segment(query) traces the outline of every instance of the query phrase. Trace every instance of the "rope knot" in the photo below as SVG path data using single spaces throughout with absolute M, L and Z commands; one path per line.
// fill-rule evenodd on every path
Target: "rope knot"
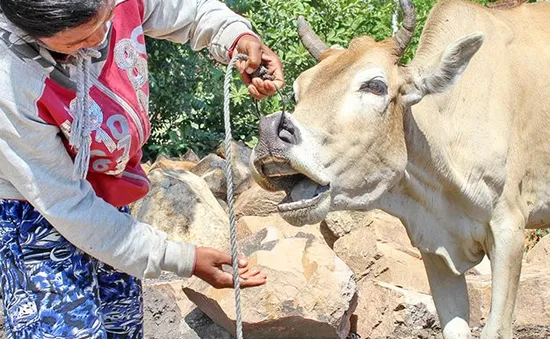
M 90 78 L 91 58 L 101 58 L 101 53 L 94 49 L 86 48 L 78 51 L 76 66 L 77 68 L 77 76 L 76 109 L 71 111 L 73 117 L 73 121 L 71 125 L 71 131 L 69 139 L 69 143 L 77 152 L 73 174 L 73 179 L 85 179 L 87 175 L 90 161 L 91 133 L 93 129 L 91 121 L 90 109 L 91 105 L 89 91 L 91 87 Z
M 97 58 L 95 59 L 101 58 L 102 55 L 101 52 L 95 49 L 91 48 L 83 48 L 78 51 L 78 56 L 84 59 L 89 58 Z

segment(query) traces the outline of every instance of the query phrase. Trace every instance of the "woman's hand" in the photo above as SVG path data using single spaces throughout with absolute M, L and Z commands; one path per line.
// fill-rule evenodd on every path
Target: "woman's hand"
M 198 277 L 214 287 L 218 289 L 225 288 L 233 288 L 233 276 L 229 273 L 222 270 L 222 265 L 232 265 L 231 256 L 215 249 L 207 247 L 196 247 L 196 254 L 194 275 Z M 239 259 L 239 266 L 240 284 L 241 288 L 253 287 L 262 285 L 266 283 L 266 274 L 257 269 L 249 269 L 247 260 L 243 258 Z
M 282 89 L 284 82 L 282 63 L 276 54 L 253 35 L 242 35 L 236 43 L 234 50 L 238 53 L 246 54 L 249 57 L 247 61 L 241 60 L 237 61 L 236 65 L 241 75 L 243 82 L 248 85 L 249 92 L 255 99 L 262 99 L 267 97 L 276 93 L 276 88 Z M 250 74 L 257 70 L 262 61 L 270 74 L 276 78 L 273 81 L 269 80 L 264 80 L 258 77 L 251 78 Z

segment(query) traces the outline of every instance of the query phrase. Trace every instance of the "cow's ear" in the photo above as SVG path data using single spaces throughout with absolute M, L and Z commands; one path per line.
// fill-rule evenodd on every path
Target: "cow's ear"
M 456 83 L 467 66 L 472 57 L 479 49 L 483 43 L 484 39 L 484 35 L 480 32 L 476 32 L 459 39 L 448 46 L 436 59 L 432 64 L 424 67 L 410 67 L 405 69 L 405 83 L 400 90 L 406 105 L 410 106 L 419 102 L 425 95 L 443 92 Z

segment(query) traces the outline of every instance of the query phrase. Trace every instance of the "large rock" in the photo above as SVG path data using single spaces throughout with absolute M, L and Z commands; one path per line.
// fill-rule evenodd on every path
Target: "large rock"
M 235 188 L 239 193 L 249 189 L 254 182 L 250 165 L 250 159 L 252 150 L 248 147 L 241 141 L 232 141 L 231 145 L 232 157 L 233 161 L 232 164 L 234 171 L 234 175 L 238 178 L 235 182 Z M 216 151 L 216 154 L 222 158 L 226 160 L 225 147 L 225 143 L 222 143 Z
M 260 338 L 265 339 L 277 338 L 298 339 L 346 338 L 350 328 L 349 318 L 355 306 L 356 298 L 356 286 L 351 270 L 333 252 L 327 245 L 311 234 L 299 233 L 294 237 L 287 238 L 276 229 L 267 228 L 244 240 L 240 246 L 242 254 L 248 257 L 251 265 L 260 267 L 268 275 L 268 283 L 263 286 L 241 291 L 243 323 L 246 337 L 252 339 Z M 204 284 L 198 283 L 184 289 L 185 294 L 206 314 L 230 333 L 234 333 L 235 325 L 235 307 L 234 294 L 231 289 L 217 290 Z
M 222 328 L 216 324 L 195 306 L 183 293 L 182 286 L 187 281 L 177 280 L 161 282 L 152 283 L 146 280 L 143 288 L 144 312 L 144 319 L 145 339 L 231 339 L 230 334 Z
M 141 163 L 141 166 L 145 173 L 149 173 L 150 169 L 151 169 L 152 165 L 150 161 L 148 161 L 144 163 Z
M 410 338 L 428 338 L 427 333 L 439 331 L 435 306 L 431 297 L 426 294 L 407 290 L 393 285 L 364 278 L 358 285 L 358 305 L 352 317 L 352 330 L 359 334 L 363 338 L 409 338 L 403 334 L 411 335 Z
M 413 291 L 426 293 L 430 291 L 424 266 L 418 250 L 411 245 L 404 228 L 401 224 L 374 221 L 365 227 L 357 229 L 337 240 L 334 245 L 334 250 L 350 267 L 354 272 L 357 279 L 368 279 L 381 281 Z
M 514 315 L 514 326 L 520 326 L 536 325 L 539 326 L 550 326 L 550 307 L 548 303 L 550 299 L 550 270 L 545 263 L 542 265 L 531 265 L 527 264 L 523 267 L 519 286 Z M 471 316 L 470 323 L 474 326 L 479 326 L 485 322 L 490 310 L 491 290 L 491 275 L 467 276 L 468 288 L 471 306 Z
M 184 240 L 202 246 L 214 247 L 220 249 L 227 249 L 229 242 L 229 229 L 227 216 L 210 191 L 204 180 L 187 171 L 155 170 L 148 174 L 151 182 L 151 189 L 147 196 L 133 205 L 132 210 L 133 215 L 139 220 L 150 224 L 166 232 L 171 240 Z
M 525 262 L 532 264 L 536 263 L 546 265 L 550 259 L 550 236 L 545 236 L 540 239 L 540 241 L 533 246 L 527 253 L 525 256 Z
M 368 226 L 372 222 L 371 217 L 369 212 L 349 211 L 337 211 L 333 212 L 330 212 L 322 223 L 322 227 L 325 227 L 332 232 L 334 237 L 337 239 L 349 233 L 353 230 L 364 227 Z
M 215 196 L 223 200 L 227 200 L 227 187 L 224 169 L 226 162 L 223 145 L 217 150 L 217 154 L 209 154 L 205 157 L 191 169 L 192 172 L 204 179 Z M 251 150 L 241 143 L 232 142 L 232 167 L 234 193 L 237 195 L 249 189 L 254 184 L 249 165 L 249 161 Z
M 400 220 L 380 210 L 373 210 L 368 212 L 352 211 L 338 211 L 329 213 L 325 219 L 321 224 L 321 230 L 330 246 L 338 239 L 348 234 L 357 229 L 362 229 L 374 225 L 380 226 L 381 232 L 386 234 L 385 239 L 391 239 L 395 228 L 400 228 L 404 230 Z M 404 243 L 406 247 L 409 247 L 410 241 L 405 237 L 407 239 Z M 384 225 L 390 226 L 386 230 L 382 230 Z
M 180 157 L 180 160 L 190 161 L 191 162 L 197 163 L 201 160 L 200 159 L 192 149 L 188 149 L 184 155 Z
M 152 171 L 156 169 L 170 170 L 179 171 L 187 171 L 191 170 L 196 166 L 197 162 L 193 161 L 181 160 L 175 160 L 162 156 L 157 158 L 157 160 L 149 167 L 148 172 Z
M 277 208 L 277 204 L 282 201 L 286 194 L 283 191 L 275 192 L 266 191 L 254 182 L 249 189 L 241 193 L 237 198 L 235 204 L 235 209 L 236 217 L 239 218 L 243 216 L 269 216 L 267 215 L 278 213 Z
M 227 196 L 227 188 L 224 173 L 225 160 L 215 154 L 209 154 L 201 160 L 191 171 L 193 173 L 201 177 L 207 184 L 209 188 L 216 198 L 226 200 Z
M 267 236 L 270 240 L 273 236 L 273 240 L 278 239 L 281 237 L 293 237 L 300 233 L 311 234 L 317 238 L 322 240 L 322 236 L 319 230 L 319 224 L 310 225 L 306 225 L 302 227 L 295 227 L 287 222 L 278 214 L 274 214 L 263 217 L 257 216 L 245 216 L 239 219 L 237 223 L 238 235 L 239 240 L 261 231 L 267 228 L 269 232 Z
M 203 158 L 191 171 L 205 180 L 215 196 L 223 200 L 227 200 L 227 186 L 224 169 L 226 163 L 225 154 L 225 148 L 223 143 L 216 151 L 216 154 L 210 154 Z M 232 169 L 234 193 L 237 195 L 249 189 L 252 185 L 254 181 L 252 177 L 249 162 L 251 150 L 241 142 L 232 142 Z

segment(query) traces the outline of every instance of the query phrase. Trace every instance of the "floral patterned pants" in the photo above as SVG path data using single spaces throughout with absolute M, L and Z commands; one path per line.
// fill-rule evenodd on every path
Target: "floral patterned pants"
M 143 313 L 141 280 L 120 272 L 82 252 L 64 238 L 27 202 L 0 199 L 0 285 L 5 317 L 7 339 L 17 339 L 122 338 L 143 339 Z M 126 207 L 120 211 L 129 212 Z

